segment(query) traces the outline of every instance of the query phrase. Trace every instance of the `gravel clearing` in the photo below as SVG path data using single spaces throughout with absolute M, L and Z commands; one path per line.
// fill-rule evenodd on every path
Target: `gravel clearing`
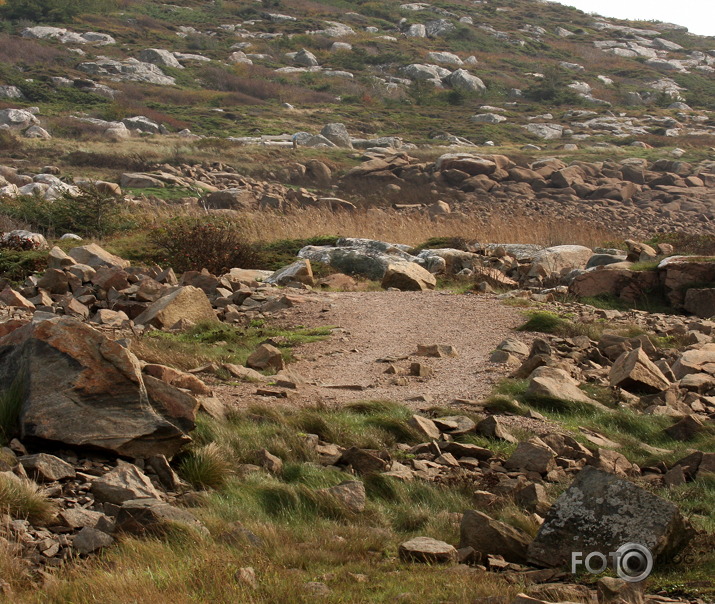
M 289 393 L 288 400 L 256 395 L 257 384 L 241 384 L 221 393 L 241 407 L 257 402 L 296 405 L 324 404 L 331 406 L 366 400 L 388 400 L 405 403 L 414 409 L 422 409 L 437 405 L 452 405 L 457 398 L 479 401 L 490 394 L 494 384 L 512 369 L 504 364 L 489 363 L 489 356 L 501 341 L 508 337 L 515 337 L 530 345 L 531 334 L 514 333 L 513 329 L 524 322 L 522 310 L 504 305 L 492 295 L 456 294 L 444 291 L 412 292 L 321 292 L 311 296 L 311 301 L 288 310 L 277 322 L 286 326 L 332 326 L 336 328 L 332 337 L 293 349 L 297 360 L 288 367 L 304 378 L 308 385 Z M 414 355 L 419 344 L 441 344 L 454 346 L 457 357 L 434 358 Z M 422 363 L 434 372 L 428 377 L 409 376 L 411 363 Z M 392 364 L 396 373 L 386 373 Z M 390 363 L 379 359 L 396 359 Z

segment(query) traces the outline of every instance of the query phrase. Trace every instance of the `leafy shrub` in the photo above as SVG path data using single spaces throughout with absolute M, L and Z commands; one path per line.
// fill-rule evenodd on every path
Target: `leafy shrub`
M 83 237 L 103 237 L 124 229 L 131 228 L 134 224 L 124 212 L 119 202 L 115 197 L 103 193 L 94 188 L 85 188 L 78 197 L 66 195 L 50 203 L 37 196 L 22 196 L 13 199 L 9 198 L 0 200 L 0 213 L 27 223 L 34 229 L 51 235 L 68 232 L 73 232 Z
M 182 217 L 170 221 L 150 234 L 150 240 L 164 256 L 164 263 L 171 265 L 174 270 L 181 272 L 206 269 L 213 274 L 222 274 L 235 267 L 252 268 L 257 266 L 257 257 L 254 247 L 245 242 L 240 223 L 221 217 L 187 218 Z
M 44 271 L 47 265 L 47 255 L 46 251 L 27 251 L 5 250 L 0 249 L 0 274 L 4 278 L 12 282 L 20 283 L 29 276 L 35 273 Z

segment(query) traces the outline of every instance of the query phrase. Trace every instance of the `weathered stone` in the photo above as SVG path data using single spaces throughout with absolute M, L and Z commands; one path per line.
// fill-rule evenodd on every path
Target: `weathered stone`
M 435 357 L 439 358 L 446 357 L 453 357 L 457 356 L 457 350 L 451 345 L 436 344 L 424 345 L 418 345 L 416 355 L 420 356 Z
M 421 435 L 419 436 L 424 436 L 430 439 L 439 440 L 441 435 L 440 431 L 432 420 L 423 416 L 417 415 L 413 415 L 407 423 Z
M 48 482 L 71 478 L 75 478 L 75 471 L 72 465 L 55 456 L 44 453 L 22 456 L 18 460 L 30 477 L 37 481 Z
M 92 482 L 91 490 L 97 501 L 121 505 L 124 501 L 149 498 L 150 499 L 159 499 L 160 495 L 148 477 L 134 465 L 120 461 L 118 466 L 113 470 Z
M 248 367 L 257 370 L 272 369 L 277 372 L 285 368 L 285 363 L 280 349 L 270 344 L 265 343 L 258 346 L 254 352 L 249 356 L 246 362 Z
M 639 347 L 629 352 L 623 353 L 614 363 L 609 373 L 609 383 L 613 386 L 622 388 L 627 391 L 648 394 L 653 394 L 665 390 L 670 386 L 670 382 L 648 357 L 643 348 Z
M 439 563 L 444 563 L 455 562 L 457 558 L 457 551 L 454 547 L 446 542 L 427 537 L 415 537 L 399 545 L 398 552 L 400 559 L 406 562 Z
M 159 535 L 166 533 L 173 526 L 178 525 L 186 527 L 195 531 L 202 535 L 208 535 L 207 529 L 188 511 L 163 502 L 157 499 L 137 499 L 125 501 L 121 506 L 117 515 L 116 524 L 116 531 L 140 535 L 147 533 Z
M 525 393 L 529 397 L 548 399 L 561 400 L 572 402 L 585 403 L 601 409 L 608 409 L 605 406 L 591 398 L 578 388 L 574 380 L 562 370 L 556 368 L 546 367 L 540 367 L 532 373 L 532 377 Z
M 422 267 L 415 263 L 409 262 L 400 262 L 398 263 L 391 263 L 387 267 L 381 283 L 383 288 L 396 288 L 405 291 L 422 291 L 432 289 L 436 286 L 436 279 L 434 275 Z
M 76 263 L 86 265 L 95 268 L 103 266 L 116 266 L 122 268 L 126 268 L 130 266 L 130 262 L 108 252 L 96 244 L 87 244 L 89 245 L 74 248 L 69 251 L 69 255 Z
M 364 512 L 367 499 L 364 484 L 360 481 L 344 481 L 338 485 L 324 489 L 320 489 L 318 492 L 332 498 L 352 512 L 357 513 Z
M 265 280 L 266 283 L 274 283 L 278 285 L 285 285 L 291 282 L 298 282 L 313 286 L 315 283 L 310 260 L 306 259 L 301 259 L 285 267 L 278 270 Z
M 505 465 L 506 469 L 540 473 L 545 474 L 556 467 L 556 454 L 551 448 L 538 438 L 534 437 L 533 439 L 527 442 L 520 442 L 517 448 L 511 456 L 506 461 Z
M 336 462 L 340 465 L 351 465 L 355 471 L 361 474 L 371 473 L 384 471 L 387 466 L 386 461 L 369 451 L 355 447 L 351 447 L 342 453 L 341 458 Z
M 501 440 L 512 443 L 516 443 L 517 439 L 506 429 L 498 417 L 494 416 L 490 416 L 476 424 L 476 432 L 486 437 Z
M 219 322 L 207 296 L 201 289 L 191 286 L 181 286 L 168 293 L 152 304 L 147 309 L 134 319 L 136 324 L 145 325 L 151 325 L 158 328 L 171 328 L 181 320 L 189 321 L 196 324 L 204 322 Z
M 133 457 L 140 457 L 160 453 L 172 457 L 189 439 L 165 409 L 154 407 L 144 385 L 138 359 L 124 347 L 84 324 L 70 318 L 57 318 L 23 326 L 11 332 L 0 340 L 0 388 L 9 387 L 17 375 L 22 375 L 24 382 L 24 399 L 20 414 L 21 437 L 37 438 L 76 446 L 90 446 Z
M 468 510 L 463 515 L 460 528 L 460 548 L 471 547 L 476 551 L 485 554 L 500 555 L 510 562 L 522 563 L 526 561 L 527 553 L 527 548 L 531 540 L 525 532 L 495 520 L 480 511 Z
M 72 545 L 75 550 L 81 554 L 86 555 L 110 546 L 114 544 L 114 538 L 110 535 L 93 527 L 86 526 L 80 530 L 73 540 Z
M 587 466 L 578 475 L 567 491 L 559 497 L 552 507 L 536 537 L 529 547 L 529 560 L 536 564 L 550 566 L 562 566 L 570 563 L 572 551 L 582 551 L 584 556 L 594 551 L 605 552 L 615 551 L 625 543 L 637 543 L 649 548 L 655 559 L 666 559 L 676 554 L 689 542 L 693 532 L 675 505 L 648 492 L 629 481 Z
M 703 423 L 694 416 L 688 415 L 663 431 L 672 439 L 680 441 L 689 441 L 694 439 L 704 428 Z

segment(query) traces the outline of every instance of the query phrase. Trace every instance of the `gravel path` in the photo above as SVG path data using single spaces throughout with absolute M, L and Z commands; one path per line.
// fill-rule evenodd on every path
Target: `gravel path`
M 512 331 L 525 320 L 520 310 L 503 304 L 493 296 L 461 295 L 445 292 L 366 292 L 320 293 L 310 296 L 311 301 L 288 310 L 278 323 L 288 326 L 333 326 L 337 329 L 331 338 L 294 349 L 297 361 L 288 367 L 308 381 L 308 385 L 291 393 L 287 401 L 291 405 L 315 404 L 338 405 L 354 401 L 382 399 L 404 402 L 416 409 L 452 404 L 456 399 L 480 400 L 489 394 L 494 383 L 509 372 L 509 367 L 488 362 L 490 354 L 503 339 L 512 336 L 529 343 L 531 336 Z M 232 398 L 239 406 L 278 399 L 256 395 L 256 384 L 242 384 L 231 388 Z M 457 349 L 457 357 L 430 358 L 414 355 L 419 344 L 445 344 Z M 422 363 L 434 371 L 430 377 L 416 377 L 408 374 L 412 362 Z M 400 359 L 391 363 L 378 361 L 387 358 Z M 385 373 L 391 364 L 397 373 Z

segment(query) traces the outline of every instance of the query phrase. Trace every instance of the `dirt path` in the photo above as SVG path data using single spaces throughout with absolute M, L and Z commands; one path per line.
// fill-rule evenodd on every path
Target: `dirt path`
M 488 362 L 490 354 L 503 339 L 512 335 L 528 343 L 531 337 L 512 332 L 525 319 L 519 309 L 506 306 L 493 296 L 461 295 L 439 292 L 371 292 L 317 293 L 309 297 L 310 301 L 288 310 L 278 321 L 287 326 L 335 326 L 333 337 L 293 349 L 297 360 L 288 367 L 304 378 L 309 384 L 291 393 L 286 401 L 256 395 L 257 384 L 241 384 L 221 393 L 233 403 L 243 406 L 256 402 L 287 402 L 292 405 L 323 404 L 332 406 L 354 401 L 382 399 L 405 402 L 415 409 L 451 404 L 456 399 L 480 400 L 491 392 L 493 384 L 509 372 L 509 367 Z M 415 356 L 418 344 L 446 344 L 457 349 L 457 357 L 430 358 Z M 421 362 L 434 370 L 430 377 L 409 376 L 409 369 L 412 362 Z M 385 373 L 391 363 L 378 361 L 387 358 L 398 358 L 392 364 L 398 373 Z

